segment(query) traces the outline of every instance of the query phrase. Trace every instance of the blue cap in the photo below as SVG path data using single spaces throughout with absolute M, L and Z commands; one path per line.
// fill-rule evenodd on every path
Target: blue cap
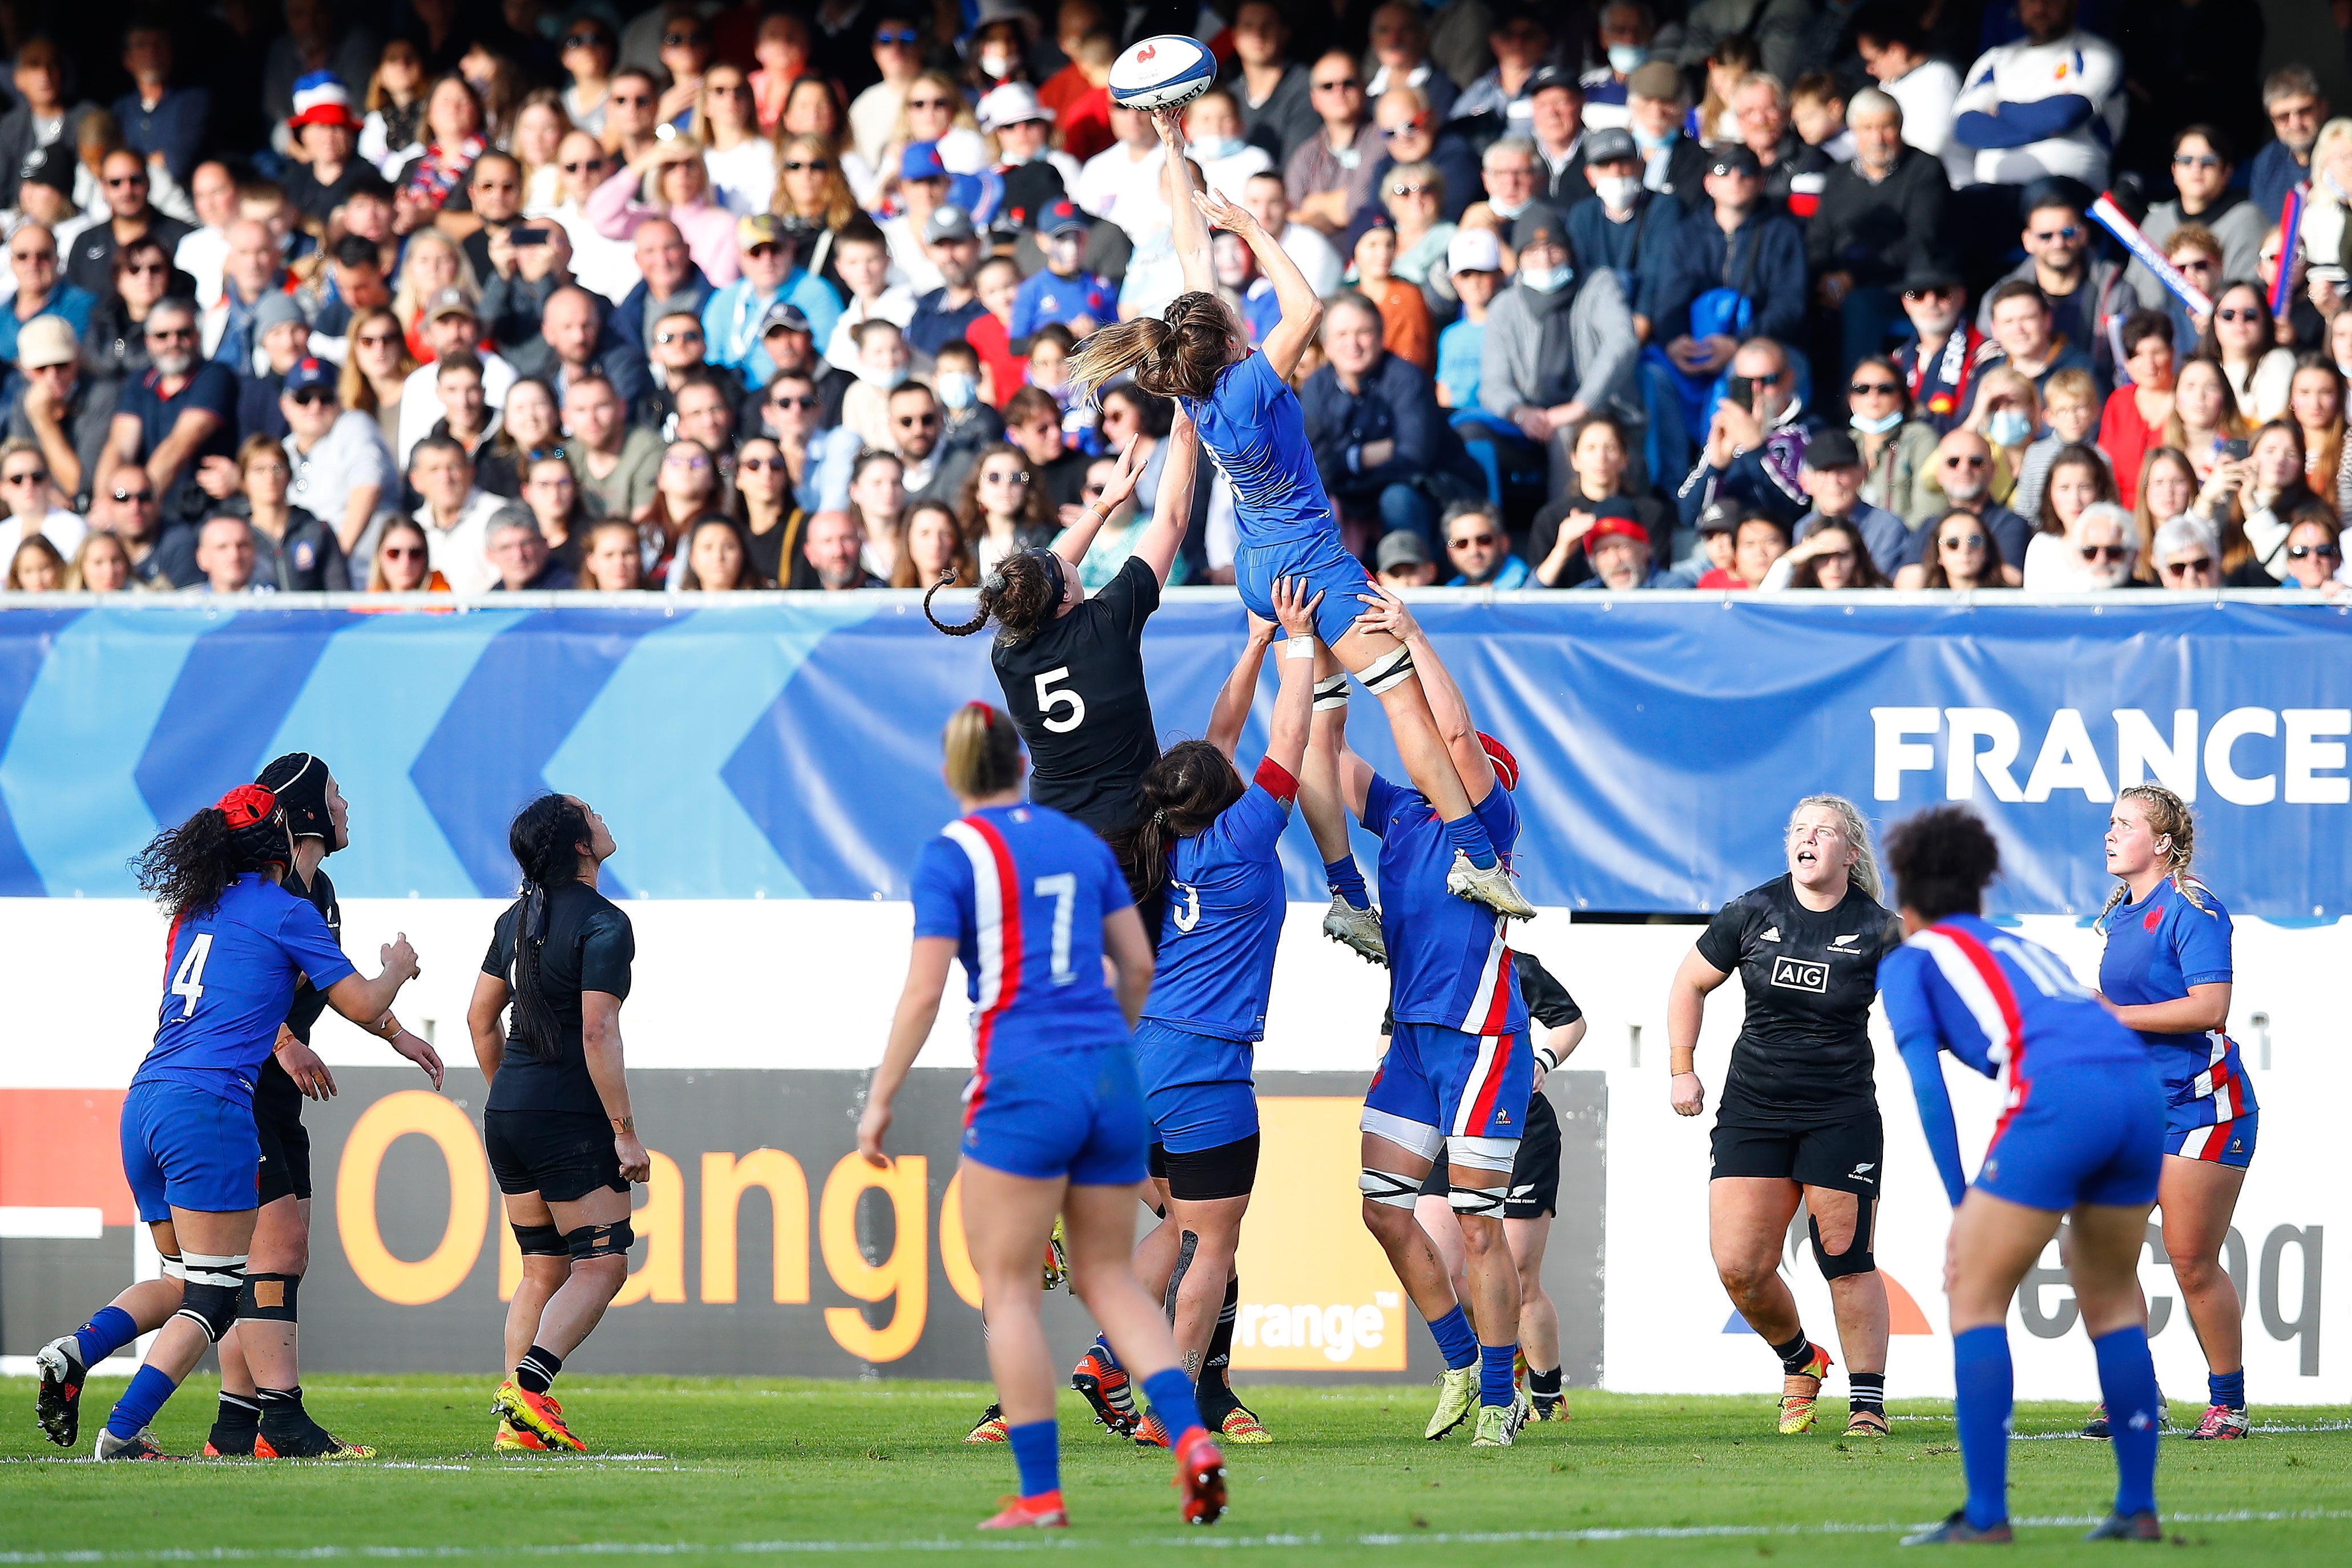
M 931 141 L 909 143 L 903 151 L 899 176 L 902 181 L 940 179 L 948 177 L 936 143 Z
M 1089 226 L 1088 219 L 1083 210 L 1066 197 L 1061 197 L 1048 203 L 1041 211 L 1036 226 L 1042 234 L 1051 236 L 1075 232 L 1085 232 Z
M 334 366 L 316 357 L 307 356 L 296 361 L 284 377 L 282 391 L 289 395 L 323 387 L 332 392 L 338 389 L 340 373 Z

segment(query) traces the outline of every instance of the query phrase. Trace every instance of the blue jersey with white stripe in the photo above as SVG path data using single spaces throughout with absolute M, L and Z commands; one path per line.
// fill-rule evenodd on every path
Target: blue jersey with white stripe
M 1507 938 L 1507 921 L 1489 908 L 1449 893 L 1445 883 L 1456 854 L 1441 819 L 1418 791 L 1375 776 L 1368 789 L 1363 825 L 1381 840 L 1379 870 L 1382 930 L 1391 973 L 1391 1013 L 1398 1022 L 1434 1024 L 1480 1037 L 1525 1033 L 1528 1016 Z M 1509 792 L 1497 783 L 1473 810 L 1497 852 L 1507 858 L 1520 827 Z
M 133 1083 L 163 1079 L 184 1082 L 249 1106 L 256 1076 L 272 1051 L 298 986 L 305 977 L 321 992 L 355 971 L 317 906 L 256 872 L 238 876 L 211 910 L 175 921 L 167 941 L 163 995 L 153 1045 L 134 1075 Z
M 2033 1095 L 2035 1077 L 2051 1071 L 2141 1063 L 2145 1054 L 2134 1038 L 2049 949 L 1994 926 L 1977 915 L 1954 915 L 1916 934 L 1879 963 L 1878 979 L 1888 1022 L 1909 1070 L 1930 1147 L 1955 1205 L 1965 1189 L 1950 1108 L 1937 1057 L 1944 1050 L 1986 1077 L 2005 1076 L 2004 1125 Z
M 1276 847 L 1288 821 L 1290 805 L 1255 782 L 1238 800 L 1224 810 L 1204 832 L 1179 841 L 1172 854 L 1155 980 L 1141 1017 L 1221 1039 L 1254 1042 L 1263 1038 L 1276 952 L 1287 904 Z
M 2191 881 L 2195 901 L 2167 877 L 2143 899 L 2126 898 L 2105 911 L 2096 926 L 2105 940 L 2099 970 L 2101 992 L 2117 1005 L 2146 1005 L 2185 998 L 2194 985 L 2233 982 L 2232 923 L 2227 909 L 2203 883 Z M 2167 1092 L 2168 1122 L 2176 1127 L 2208 1125 L 2246 1114 L 2259 1108 L 2232 1040 L 2220 1030 L 2183 1034 L 2135 1030 L 2147 1047 Z
M 1236 528 L 1243 546 L 1274 544 L 1338 528 L 1304 425 L 1303 409 L 1294 390 L 1274 371 L 1263 353 L 1254 350 L 1222 371 L 1210 398 L 1181 400 L 1196 425 L 1202 444 L 1233 484 L 1236 500 Z
M 976 1071 L 981 1077 L 1010 1060 L 1125 1041 L 1129 1031 L 1105 976 L 1102 921 L 1132 903 L 1125 882 L 1105 841 L 1084 825 L 1050 808 L 1024 804 L 985 808 L 950 824 L 923 849 L 911 880 L 916 936 L 954 938 L 965 970 L 973 1013 Z

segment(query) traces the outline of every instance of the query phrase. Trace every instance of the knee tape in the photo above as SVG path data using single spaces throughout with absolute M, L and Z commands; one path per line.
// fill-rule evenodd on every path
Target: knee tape
M 204 1329 L 210 1342 L 216 1343 L 236 1321 L 247 1259 L 247 1255 L 205 1255 L 191 1253 L 183 1254 L 185 1285 L 182 1306 L 173 1316 L 187 1318 Z
M 1400 647 L 1377 659 L 1358 674 L 1358 677 L 1370 691 L 1376 695 L 1383 695 L 1414 677 L 1417 674 L 1410 649 Z
M 563 1235 L 552 1223 L 540 1226 L 509 1225 L 523 1256 L 568 1256 L 570 1250 Z
M 1448 1135 L 1445 1141 L 1450 1167 L 1507 1173 L 1514 1168 L 1521 1140 L 1463 1135 Z
M 1409 1211 L 1415 1207 L 1422 1183 L 1421 1178 L 1409 1178 L 1391 1173 L 1365 1168 L 1360 1174 L 1360 1190 L 1369 1201 Z
M 160 1254 L 162 1277 L 186 1280 L 185 1264 L 181 1254 Z
M 1314 687 L 1312 707 L 1317 712 L 1346 709 L 1349 700 L 1348 675 L 1343 672 L 1317 682 Z
M 247 1274 L 238 1301 L 239 1318 L 292 1322 L 297 1321 L 297 1298 L 301 1276 L 297 1274 L 265 1272 Z
M 1507 1187 L 1472 1187 L 1449 1183 L 1449 1203 L 1457 1215 L 1496 1218 L 1503 1218 L 1507 1197 Z
M 635 1236 L 630 1221 L 625 1219 L 614 1224 L 586 1226 L 564 1234 L 562 1239 L 566 1249 L 576 1261 L 608 1256 L 625 1257 L 634 1243 Z
M 1829 1281 L 1875 1271 L 1876 1266 L 1872 1247 L 1874 1198 L 1866 1195 L 1858 1195 L 1854 1233 L 1845 1252 L 1832 1255 L 1824 1248 L 1818 1218 L 1809 1217 L 1811 1247 L 1823 1279 Z

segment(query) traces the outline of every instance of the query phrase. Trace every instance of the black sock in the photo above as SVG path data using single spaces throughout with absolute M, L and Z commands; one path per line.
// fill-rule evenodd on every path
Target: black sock
M 1866 1411 L 1884 1416 L 1885 1374 L 1866 1374 L 1848 1372 L 1850 1412 Z
M 515 1380 L 524 1391 L 537 1395 L 547 1394 L 562 1365 L 562 1358 L 540 1346 L 534 1344 L 515 1368 Z
M 232 1432 L 257 1430 L 263 1412 L 258 1397 L 249 1398 L 232 1395 L 224 1391 L 220 1396 L 216 1422 L 219 1427 Z
M 1801 1327 L 1795 1337 L 1784 1343 L 1774 1343 L 1769 1347 L 1780 1360 L 1786 1373 L 1791 1375 L 1803 1374 L 1811 1360 L 1811 1344 Z
M 303 1407 L 301 1388 L 298 1385 L 289 1389 L 260 1388 L 257 1389 L 260 1425 L 283 1432 L 289 1425 L 299 1425 L 308 1421 L 307 1414 Z
M 1229 1364 L 1232 1343 L 1237 1313 L 1239 1292 L 1237 1276 L 1228 1281 L 1216 1326 L 1207 1348 L 1205 1366 L 1221 1367 Z
M 1539 1397 L 1557 1398 L 1561 1393 L 1561 1369 L 1557 1367 L 1547 1371 L 1538 1371 L 1530 1367 L 1529 1372 L 1529 1387 L 1531 1395 Z

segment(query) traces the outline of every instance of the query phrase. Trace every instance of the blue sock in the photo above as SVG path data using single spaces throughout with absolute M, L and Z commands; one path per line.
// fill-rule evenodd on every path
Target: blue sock
M 1515 1401 L 1514 1365 L 1517 1348 L 1516 1344 L 1490 1345 L 1482 1343 L 1479 1347 L 1481 1373 L 1481 1405 L 1492 1406 L 1507 1406 Z
M 93 1367 L 121 1347 L 133 1342 L 139 1334 L 135 1322 L 129 1313 L 119 1307 L 110 1305 L 100 1309 L 74 1334 L 84 1368 Z
M 1451 846 L 1465 854 L 1474 867 L 1484 869 L 1496 865 L 1497 857 L 1483 822 L 1473 813 L 1444 824 L 1446 838 Z
M 1980 1530 L 2006 1521 L 2006 1469 L 2013 1399 L 2013 1369 L 2005 1324 L 1990 1324 L 1958 1333 L 1954 1342 L 1957 1424 L 1968 1488 L 1967 1521 Z
M 1171 1444 L 1179 1440 L 1185 1432 L 1204 1425 L 1199 1410 L 1194 1385 L 1181 1369 L 1172 1366 L 1142 1380 L 1144 1391 Z
M 113 1406 L 106 1429 L 117 1438 L 131 1438 L 144 1429 L 176 1389 L 176 1382 L 152 1365 L 143 1365 L 136 1372 L 123 1397 Z
M 2155 1510 L 2154 1478 L 2158 1457 L 2159 1393 L 2144 1328 L 2132 1325 L 2093 1340 L 2103 1398 L 2105 1402 L 2119 1476 L 2115 1511 L 2127 1515 Z
M 1059 1490 L 1057 1422 L 1050 1418 L 1007 1427 L 1007 1436 L 1016 1461 L 1022 1497 L 1034 1498 Z
M 1098 1335 L 1095 1344 L 1095 1353 L 1109 1367 L 1115 1370 L 1122 1367 L 1106 1335 Z
M 1430 1322 L 1428 1326 L 1449 1369 L 1458 1371 L 1470 1365 L 1478 1359 L 1479 1346 L 1463 1310 L 1458 1304 L 1442 1317 Z
M 2245 1376 L 2242 1367 L 2239 1372 L 2229 1375 L 2208 1375 L 2210 1403 L 2242 1412 L 2245 1407 Z
M 1324 863 L 1328 887 L 1352 908 L 1361 910 L 1369 907 L 1369 894 L 1363 876 L 1352 852 Z

